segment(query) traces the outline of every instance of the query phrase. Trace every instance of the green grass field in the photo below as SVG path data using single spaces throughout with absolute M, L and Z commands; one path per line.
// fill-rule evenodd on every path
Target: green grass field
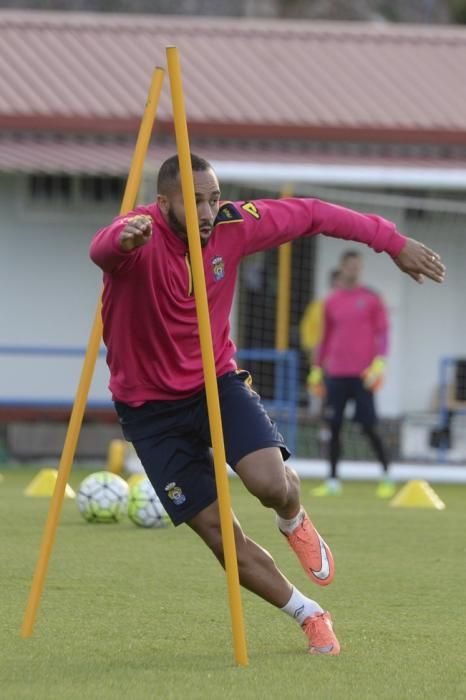
M 117 525 L 91 525 L 84 522 L 72 500 L 65 501 L 33 638 L 22 640 L 19 634 L 49 503 L 48 499 L 25 498 L 22 492 L 37 470 L 3 469 L 5 479 L 0 483 L 1 569 L 0 696 L 6 700 L 208 699 L 351 699 L 466 698 L 466 487 L 437 485 L 436 490 L 447 506 L 446 511 L 394 509 L 374 497 L 374 484 L 348 483 L 342 497 L 310 501 L 310 482 L 303 482 L 303 499 L 323 535 L 331 545 L 336 561 L 336 581 L 326 590 L 309 583 L 275 526 L 273 515 L 246 493 L 237 479 L 231 483 L 234 507 L 247 533 L 269 549 L 284 572 L 301 589 L 331 611 L 342 646 L 341 657 L 312 657 L 306 654 L 306 639 L 297 625 L 286 616 L 245 591 L 243 599 L 249 658 L 248 668 L 239 668 L 234 665 L 225 575 L 213 557 L 189 529 L 141 530 L 127 520 Z M 76 470 L 69 483 L 75 488 L 86 473 Z

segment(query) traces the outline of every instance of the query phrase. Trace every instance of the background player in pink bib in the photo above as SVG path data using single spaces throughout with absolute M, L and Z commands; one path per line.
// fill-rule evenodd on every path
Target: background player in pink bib
M 339 287 L 326 298 L 324 305 L 323 335 L 309 379 L 311 391 L 322 395 L 322 388 L 325 384 L 325 401 L 324 416 L 330 428 L 329 454 L 330 474 L 326 482 L 312 491 L 319 496 L 341 493 L 341 484 L 338 478 L 337 469 L 341 454 L 340 434 L 347 402 L 354 402 L 354 420 L 358 422 L 370 443 L 383 470 L 383 477 L 377 490 L 379 497 L 391 497 L 395 490 L 388 474 L 388 460 L 385 447 L 377 428 L 377 418 L 374 399 L 374 394 L 382 385 L 388 346 L 389 323 L 385 306 L 379 294 L 361 284 L 363 259 L 358 251 L 350 250 L 343 253 L 340 260 Z

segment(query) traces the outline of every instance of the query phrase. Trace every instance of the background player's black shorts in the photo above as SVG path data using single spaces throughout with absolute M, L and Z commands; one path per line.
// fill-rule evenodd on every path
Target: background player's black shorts
M 326 391 L 327 391 L 324 410 L 324 417 L 330 425 L 339 426 L 343 420 L 345 408 L 348 401 L 352 400 L 355 404 L 355 411 L 353 419 L 363 425 L 368 427 L 376 425 L 377 420 L 373 392 L 369 391 L 364 385 L 361 377 L 326 377 L 325 381 Z
M 205 390 L 186 399 L 167 401 L 149 401 L 135 408 L 120 402 L 114 402 L 125 439 L 133 444 L 148 476 L 171 519 L 175 525 L 188 521 L 217 498 L 208 419 Z M 240 370 L 228 373 L 218 378 L 218 386 L 227 463 L 234 469 L 237 463 L 245 456 L 259 449 L 275 446 L 280 448 L 284 459 L 288 458 L 290 454 L 277 427 L 267 414 L 258 395 L 250 386 L 250 376 L 248 372 Z

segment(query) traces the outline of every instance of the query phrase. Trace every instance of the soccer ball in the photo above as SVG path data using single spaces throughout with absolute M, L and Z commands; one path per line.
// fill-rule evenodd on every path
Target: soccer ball
M 82 516 L 89 522 L 107 523 L 120 521 L 127 511 L 129 487 L 124 479 L 108 471 L 101 471 L 92 474 L 85 478 L 80 485 L 77 495 L 77 506 Z
M 169 523 L 169 518 L 149 479 L 147 477 L 140 480 L 132 486 L 129 493 L 128 506 L 128 515 L 132 522 L 139 526 L 147 528 L 155 528 L 166 527 Z

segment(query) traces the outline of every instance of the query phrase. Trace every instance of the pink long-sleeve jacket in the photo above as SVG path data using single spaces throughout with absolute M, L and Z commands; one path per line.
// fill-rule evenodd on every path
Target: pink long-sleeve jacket
M 365 287 L 359 286 L 352 289 L 337 289 L 326 298 L 324 305 L 323 336 L 315 358 L 316 364 L 322 367 L 329 377 L 359 377 L 370 365 L 376 356 L 386 356 L 388 348 L 388 318 L 383 301 L 377 293 Z
M 111 377 L 109 386 L 113 399 L 135 406 L 150 400 L 170 400 L 188 397 L 201 389 L 204 383 L 199 337 L 189 258 L 186 245 L 168 226 L 156 203 L 139 207 L 127 215 L 116 218 L 113 223 L 97 232 L 91 244 L 90 253 L 92 260 L 104 271 L 104 283 L 102 311 L 107 359 Z M 230 336 L 229 318 L 239 263 L 244 256 L 274 247 L 299 237 L 320 234 L 365 243 L 378 252 L 386 252 L 392 256 L 398 255 L 405 243 L 406 238 L 397 232 L 394 224 L 375 215 L 363 214 L 315 199 L 291 198 L 276 200 L 259 200 L 252 202 L 222 203 L 210 240 L 202 250 L 217 376 L 235 369 L 235 346 Z M 138 214 L 149 215 L 153 221 L 153 235 L 147 244 L 125 253 L 119 246 L 119 236 L 129 218 Z

